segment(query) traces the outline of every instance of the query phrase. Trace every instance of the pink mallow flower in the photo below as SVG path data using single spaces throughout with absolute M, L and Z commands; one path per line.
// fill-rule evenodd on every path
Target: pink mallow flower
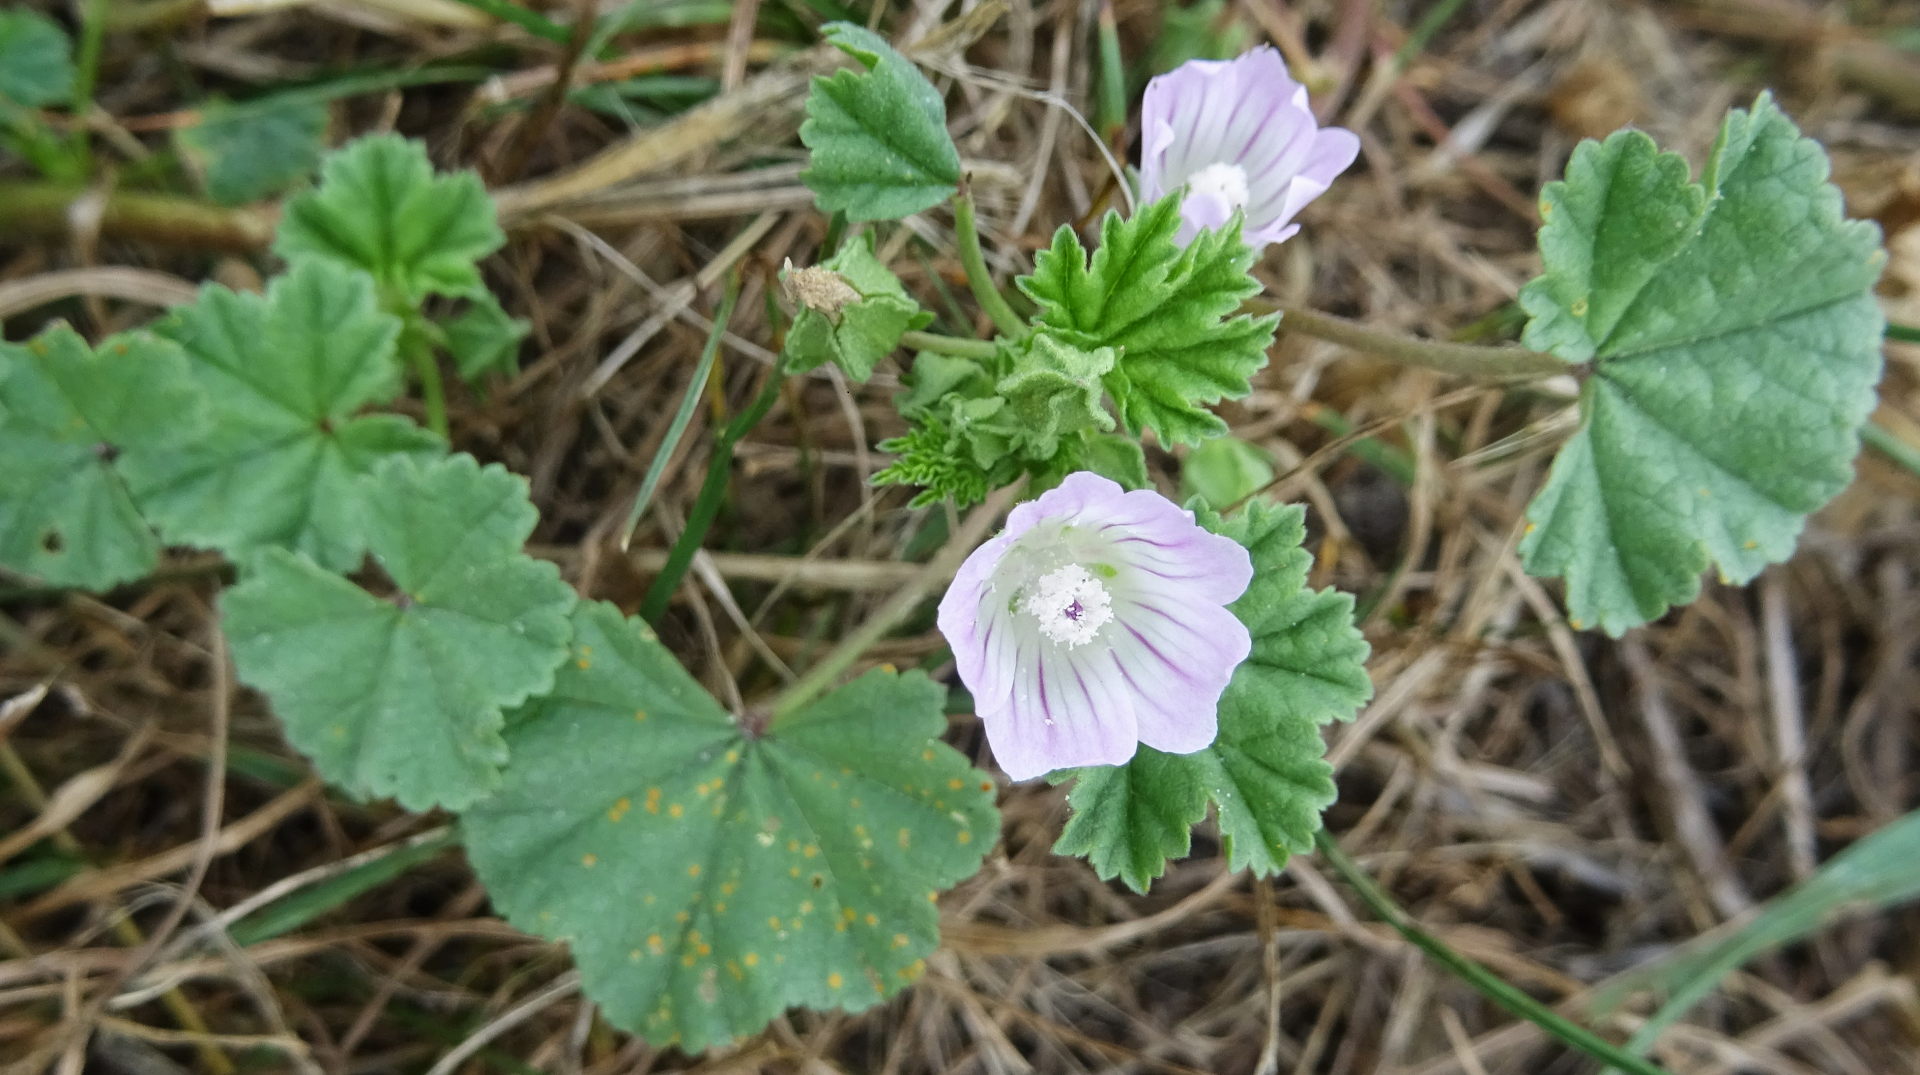
M 1250 557 L 1241 544 L 1198 527 L 1192 515 L 1153 491 L 1124 491 L 1115 481 L 1078 471 L 1056 488 L 1011 511 L 1005 531 L 970 554 L 940 604 L 938 619 L 1001 767 L 1016 781 L 1037 777 L 1057 769 L 1126 763 L 1141 743 L 1177 755 L 1205 749 L 1217 735 L 1217 701 L 1252 646 L 1248 629 L 1225 607 L 1241 595 L 1253 575 Z
M 1291 78 L 1279 53 L 1263 45 L 1230 61 L 1191 61 L 1150 81 L 1144 93 L 1141 195 L 1150 203 L 1186 186 L 1180 243 L 1189 242 L 1199 231 L 1224 225 L 1236 209 L 1245 210 L 1244 239 L 1256 252 L 1292 236 L 1300 227 L 1291 220 L 1358 157 L 1359 138 L 1342 128 L 1320 129 L 1309 107 L 1307 90 Z

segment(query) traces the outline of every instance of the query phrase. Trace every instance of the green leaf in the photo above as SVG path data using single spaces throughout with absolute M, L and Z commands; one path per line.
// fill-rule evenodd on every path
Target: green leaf
M 323 165 L 321 186 L 288 202 L 273 251 L 288 260 L 323 258 L 372 273 L 386 296 L 415 305 L 426 295 L 472 296 L 484 289 L 476 262 L 505 244 L 492 203 L 479 176 L 470 170 L 436 176 L 423 144 L 393 135 L 363 137 L 328 156 Z
M 453 357 L 463 378 L 470 383 L 477 382 L 488 373 L 495 372 L 510 375 L 519 371 L 519 344 L 531 331 L 529 321 L 510 317 L 490 292 L 483 291 L 474 296 L 465 310 L 442 325 L 448 350 Z
M 1828 183 L 1829 160 L 1763 93 L 1750 112 L 1729 113 L 1699 185 L 1688 183 L 1685 160 L 1659 151 L 1643 133 L 1627 131 L 1577 147 L 1564 182 L 1550 184 L 1543 195 L 1540 243 L 1547 272 L 1523 289 L 1521 303 L 1532 316 L 1523 342 L 1591 366 L 1580 395 L 1581 427 L 1555 460 L 1546 485 L 1531 504 L 1521 551 L 1529 573 L 1565 576 L 1570 620 L 1619 634 L 1697 596 L 1700 573 L 1716 561 L 1723 577 L 1738 584 L 1791 554 L 1806 517 L 1849 484 L 1861 426 L 1874 406 L 1884 322 L 1871 292 L 1885 259 L 1875 224 L 1846 220 L 1839 190 Z
M 22 8 L 0 9 L 0 97 L 27 108 L 66 104 L 72 96 L 75 76 L 71 43 L 66 33 L 55 23 L 36 12 Z
M 1224 436 L 1205 441 L 1182 461 L 1181 478 L 1182 501 L 1198 496 L 1216 510 L 1223 510 L 1272 482 L 1275 476 L 1272 463 L 1266 452 L 1238 438 Z
M 1079 450 L 1079 464 L 1084 469 L 1090 470 L 1118 483 L 1128 490 L 1153 488 L 1153 483 L 1147 471 L 1143 450 L 1138 441 L 1130 437 L 1115 435 L 1088 436 L 1084 438 Z
M 1085 351 L 1042 332 L 1031 337 L 1013 352 L 1011 372 L 996 385 L 997 394 L 1007 401 L 1002 419 L 1015 446 L 1030 460 L 1050 461 L 1059 453 L 1062 438 L 1074 436 L 1085 430 L 1112 431 L 1115 422 L 1102 405 L 1102 377 L 1113 370 L 1117 354 L 1110 346 Z
M 240 105 L 216 101 L 200 107 L 201 123 L 175 131 L 174 141 L 181 154 L 195 163 L 204 175 L 208 196 L 218 204 L 235 205 L 255 201 L 280 192 L 312 175 L 320 163 L 328 121 L 326 102 L 309 98 L 285 97 Z
M 930 414 L 912 424 L 907 435 L 882 442 L 878 448 L 897 457 L 893 463 L 873 475 L 875 486 L 904 485 L 923 487 L 909 503 L 910 507 L 925 507 L 952 496 L 959 508 L 982 502 L 996 484 L 994 474 L 977 462 L 968 441 L 938 414 Z M 959 407 L 964 401 L 954 398 L 952 404 Z
M 141 332 L 110 339 L 96 352 L 68 326 L 57 325 L 25 345 L 0 343 L 0 564 L 53 585 L 100 590 L 150 573 L 157 563 L 158 543 L 127 490 L 114 456 L 119 453 L 146 451 L 175 431 L 197 429 L 204 419 L 179 348 Z
M 1120 357 L 1105 381 L 1129 434 L 1151 429 L 1163 444 L 1194 444 L 1226 432 L 1226 424 L 1201 405 L 1249 394 L 1249 377 L 1263 366 L 1279 318 L 1234 316 L 1242 301 L 1262 290 L 1248 273 L 1255 256 L 1242 240 L 1238 217 L 1220 230 L 1203 232 L 1183 249 L 1174 241 L 1181 224 L 1178 192 L 1124 220 L 1110 211 L 1103 224 L 1101 245 L 1090 261 L 1070 226 L 1057 230 L 1052 247 L 1039 253 L 1034 274 L 1017 283 L 1041 308 L 1039 327 L 1084 349 L 1113 347 Z
M 310 757 L 323 777 L 362 798 L 393 797 L 408 809 L 464 808 L 496 787 L 506 755 L 502 710 L 553 688 L 555 668 L 565 656 L 575 595 L 552 564 L 525 557 L 520 549 L 539 518 L 522 479 L 496 464 L 483 468 L 465 453 L 425 464 L 403 457 L 388 460 L 362 481 L 367 546 L 396 589 L 392 598 L 380 598 L 301 555 L 274 548 L 258 554 L 242 582 L 220 599 L 236 667 L 242 680 L 269 695 L 292 744 Z
M 1354 626 L 1350 595 L 1305 587 L 1311 557 L 1302 547 L 1304 510 L 1297 506 L 1273 507 L 1257 501 L 1227 520 L 1203 511 L 1200 523 L 1247 546 L 1253 561 L 1253 582 L 1231 608 L 1253 637 L 1251 655 L 1237 670 L 1219 704 L 1220 733 L 1211 747 L 1189 755 L 1170 755 L 1142 746 L 1127 766 L 1082 768 L 1070 800 L 1076 809 L 1055 852 L 1087 855 L 1103 879 L 1117 876 L 1138 892 L 1164 871 L 1166 860 L 1187 851 L 1186 828 L 1201 818 L 1192 789 L 1204 789 L 1214 804 L 1230 867 L 1266 876 L 1283 869 L 1289 854 L 1310 850 L 1324 810 L 1336 796 L 1319 726 L 1333 720 L 1348 720 L 1373 691 L 1364 667 L 1369 647 Z
M 911 368 L 902 380 L 907 389 L 895 397 L 896 407 L 902 416 L 909 419 L 916 419 L 942 411 L 940 401 L 950 394 L 958 394 L 965 398 L 980 398 L 993 394 L 994 379 L 980 363 L 968 358 L 949 356 L 931 352 L 918 352 Z
M 811 152 L 811 163 L 801 178 L 815 194 L 818 207 L 825 215 L 843 210 L 852 221 L 898 219 L 927 209 L 953 195 L 961 178 L 960 157 L 946 129 L 946 113 L 941 95 L 915 67 L 874 33 L 848 23 L 830 23 L 822 28 L 828 40 L 868 69 L 864 74 L 847 69 L 813 79 L 800 136 Z
M 432 458 L 444 452 L 443 442 L 400 415 L 362 414 L 363 407 L 392 399 L 402 387 L 394 352 L 400 321 L 378 310 L 369 278 L 327 262 L 308 262 L 273 280 L 264 297 L 206 285 L 197 303 L 176 309 L 155 331 L 181 345 L 211 410 L 202 435 L 180 441 L 168 450 L 130 454 L 121 464 L 136 499 L 169 543 L 206 546 L 240 557 L 261 546 L 280 546 L 306 553 L 328 570 L 347 570 L 359 565 L 365 548 L 359 513 L 368 489 L 355 480 L 386 456 L 398 454 Z
M 831 359 L 855 380 L 863 383 L 871 377 L 875 365 L 895 349 L 906 330 L 923 328 L 932 320 L 888 269 L 872 254 L 870 234 L 844 244 L 838 252 L 815 268 L 790 270 L 782 276 L 789 292 L 802 306 L 787 336 L 786 349 L 795 371 L 812 369 Z
M 920 673 L 875 670 L 754 735 L 742 730 L 659 645 L 650 629 L 605 604 L 583 604 L 575 614 L 574 652 L 552 692 L 515 715 L 506 734 L 513 755 L 501 789 L 464 816 L 470 860 L 508 920 L 522 929 L 567 942 L 590 993 L 609 1020 L 662 1046 L 674 1042 L 690 1053 L 755 1032 L 789 1005 L 863 1010 L 913 980 L 938 942 L 936 892 L 972 874 L 998 834 L 992 782 L 941 741 L 943 689 Z

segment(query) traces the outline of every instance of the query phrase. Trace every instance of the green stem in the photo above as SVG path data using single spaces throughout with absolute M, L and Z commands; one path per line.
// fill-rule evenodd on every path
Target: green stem
M 226 208 L 187 199 L 161 195 L 116 192 L 107 196 L 100 222 L 101 233 L 107 237 L 140 239 L 187 247 L 210 247 L 245 253 L 264 249 L 273 240 L 274 215 L 251 208 Z M 62 183 L 0 182 L 0 234 L 7 238 L 26 237 L 60 238 L 70 234 L 72 226 L 69 211 L 73 204 L 96 193 L 83 186 Z
M 415 336 L 408 347 L 421 384 L 427 427 L 443 439 L 450 439 L 444 388 L 433 348 L 425 336 Z
M 1599 1061 L 1634 1075 L 1672 1075 L 1663 1068 L 1631 1053 L 1562 1016 L 1420 929 L 1342 849 L 1326 829 L 1316 833 L 1316 846 L 1330 866 L 1358 893 L 1364 903 L 1381 919 L 1442 966 L 1515 1016 L 1528 1020 L 1562 1042 Z
M 975 207 L 970 191 L 963 182 L 961 189 L 954 197 L 959 253 L 969 284 L 977 300 L 1002 334 L 1017 340 L 1025 338 L 1028 333 L 1027 325 L 1012 309 L 998 290 L 986 265 L 977 229 Z
M 1920 452 L 1876 422 L 1869 421 L 1861 430 L 1862 439 L 1868 444 L 1877 449 L 1897 464 L 1916 476 L 1920 476 Z
M 991 360 L 998 350 L 992 342 L 954 337 L 914 330 L 903 332 L 899 344 L 905 348 L 982 361 Z
M 1346 319 L 1272 301 L 1258 300 L 1245 304 L 1245 308 L 1282 313 L 1281 330 L 1296 332 L 1402 363 L 1460 375 L 1489 379 L 1536 378 L 1579 372 L 1582 367 L 1549 354 L 1511 346 L 1490 347 L 1420 339 L 1372 329 Z
M 779 397 L 781 385 L 788 373 L 788 355 L 783 351 L 758 395 L 748 409 L 739 414 L 717 435 L 707 473 L 684 530 L 670 551 L 666 562 L 645 595 L 639 612 L 642 618 L 652 624 L 658 624 L 718 512 L 731 476 L 731 463 L 735 444 L 767 414 Z
M 663 474 L 695 412 L 709 380 L 723 336 L 732 317 L 741 289 L 741 272 L 737 266 L 730 274 L 724 295 L 712 318 L 712 328 L 675 416 L 643 480 L 622 532 L 620 548 L 626 550 Z
M 84 0 L 79 43 L 76 54 L 71 110 L 76 124 L 69 137 L 76 157 L 83 163 L 82 174 L 91 173 L 88 120 L 92 111 L 106 27 L 108 8 L 107 0 Z
M 772 723 L 777 723 L 831 688 L 843 672 L 902 622 L 913 615 L 927 597 L 950 580 L 970 553 L 982 542 L 1025 485 L 1025 477 L 997 491 L 970 513 L 938 555 L 868 618 L 781 695 L 773 704 Z
M 1920 328 L 1891 323 L 1886 326 L 1886 337 L 1900 342 L 1913 343 L 1920 343 Z

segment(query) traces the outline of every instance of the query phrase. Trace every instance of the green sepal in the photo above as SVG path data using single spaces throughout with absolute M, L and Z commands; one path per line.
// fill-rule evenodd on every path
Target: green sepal
M 388 133 L 360 138 L 325 158 L 320 187 L 287 202 L 273 251 L 290 261 L 317 257 L 371 273 L 390 302 L 417 306 L 426 295 L 470 296 L 485 290 L 476 262 L 503 246 L 506 238 L 497 224 L 495 206 L 479 176 L 470 169 L 436 176 L 423 144 Z
M 1312 558 L 1304 549 L 1304 510 L 1298 506 L 1275 507 L 1256 501 L 1229 519 L 1204 510 L 1196 515 L 1202 526 L 1240 542 L 1250 553 L 1254 574 L 1247 591 L 1228 608 L 1248 627 L 1253 647 L 1218 702 L 1219 733 L 1213 745 L 1190 755 L 1170 755 L 1142 746 L 1127 766 L 1084 768 L 1069 774 L 1092 783 L 1083 795 L 1078 785 L 1070 798 L 1076 809 L 1055 851 L 1088 856 L 1103 879 L 1117 877 L 1139 892 L 1164 871 L 1166 860 L 1187 851 L 1186 835 L 1174 831 L 1201 819 L 1191 789 L 1204 788 L 1215 807 L 1229 866 L 1267 877 L 1283 868 L 1289 855 L 1310 850 L 1324 810 L 1337 795 L 1319 727 L 1331 720 L 1349 720 L 1373 692 L 1365 667 L 1369 647 L 1354 625 L 1352 597 L 1332 590 L 1314 591 L 1305 585 Z
M 786 349 L 793 370 L 798 373 L 832 360 L 853 380 L 863 383 L 871 377 L 876 364 L 894 350 L 905 332 L 923 328 L 932 321 L 891 271 L 873 255 L 870 233 L 845 244 L 834 255 L 811 270 L 797 270 L 786 277 L 791 293 L 803 304 L 787 334 Z
M 1850 483 L 1861 427 L 1874 407 L 1884 321 L 1871 291 L 1885 260 L 1874 223 L 1848 220 L 1825 153 L 1761 94 L 1751 110 L 1729 113 L 1698 185 L 1689 182 L 1685 159 L 1660 152 L 1645 134 L 1628 130 L 1576 147 L 1565 178 L 1543 192 L 1540 243 L 1546 272 L 1523 289 L 1520 302 L 1532 316 L 1523 340 L 1581 364 L 1580 428 L 1555 459 L 1545 486 L 1528 507 L 1529 528 L 1519 548 L 1528 572 L 1566 578 L 1569 621 L 1618 634 L 1697 597 L 1700 574 L 1713 562 L 1727 581 L 1741 584 L 1792 553 L 1805 518 Z
M 835 22 L 821 27 L 826 39 L 859 62 L 867 71 L 842 70 L 813 79 L 800 136 L 811 152 L 810 166 L 801 174 L 823 215 L 841 211 L 852 221 L 897 219 L 928 209 L 954 194 L 961 179 L 961 159 L 946 129 L 946 110 L 940 94 L 916 67 L 875 34 L 851 23 Z
M 157 562 L 159 543 L 127 490 L 118 460 L 152 451 L 182 430 L 195 430 L 205 424 L 204 405 L 188 374 L 186 360 L 175 345 L 142 332 L 109 338 L 97 351 L 69 327 L 59 323 L 25 344 L 0 343 L 0 564 L 53 585 L 99 590 L 151 573 Z
M 1262 289 L 1248 272 L 1256 256 L 1243 240 L 1238 215 L 1220 229 L 1203 231 L 1183 248 L 1175 241 L 1182 224 L 1178 191 L 1125 219 L 1110 211 L 1103 222 L 1101 246 L 1090 260 L 1071 226 L 1058 229 L 1051 247 L 1037 255 L 1034 275 L 1019 279 L 1019 287 L 1040 306 L 1039 327 L 1085 350 L 1112 346 L 1120 357 L 1105 380 L 1127 432 L 1136 436 L 1150 429 L 1163 444 L 1194 444 L 1226 432 L 1226 424 L 1202 405 L 1249 394 L 1251 375 L 1265 365 L 1279 317 L 1235 315 L 1242 302 Z
M 513 715 L 506 734 L 512 757 L 500 790 L 463 816 L 469 857 L 502 913 L 519 928 L 567 943 L 589 993 L 608 1020 L 661 1046 L 676 1044 L 689 1054 L 756 1032 L 789 1005 L 862 1011 L 915 979 L 938 942 L 937 892 L 973 874 L 998 834 L 993 782 L 942 741 L 944 689 L 919 673 L 877 669 L 765 728 L 743 729 L 683 670 L 644 624 L 598 602 L 577 608 L 572 652 L 551 692 Z
M 135 499 L 168 543 L 214 548 L 240 560 L 262 546 L 278 546 L 305 553 L 330 571 L 356 568 L 365 549 L 360 510 L 367 489 L 357 480 L 382 459 L 395 454 L 430 459 L 445 453 L 445 443 L 401 415 L 364 413 L 366 406 L 391 400 L 403 387 L 394 353 L 401 321 L 379 310 L 370 277 L 329 262 L 308 261 L 273 279 L 263 297 L 205 284 L 197 302 L 176 309 L 153 329 L 185 351 L 193 380 L 208 403 L 208 419 L 194 438 L 176 438 L 163 449 L 130 454 L 120 464 Z
M 249 559 L 241 582 L 221 595 L 224 624 L 240 679 L 268 695 L 291 743 L 311 758 L 321 776 L 360 798 L 393 797 L 408 809 L 465 808 L 498 786 L 500 766 L 507 760 L 502 710 L 553 688 L 555 667 L 566 657 L 575 594 L 551 563 L 530 559 L 520 549 L 539 518 L 523 479 L 494 464 L 483 468 L 464 453 L 425 464 L 403 457 L 388 460 L 364 479 L 365 534 L 374 560 L 392 582 L 393 594 L 383 598 L 285 548 L 263 550 Z

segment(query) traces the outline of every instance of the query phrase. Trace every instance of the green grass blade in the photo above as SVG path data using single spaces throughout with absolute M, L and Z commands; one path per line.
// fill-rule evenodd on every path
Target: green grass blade
M 232 939 L 242 947 L 253 945 L 292 931 L 369 891 L 393 880 L 458 843 L 458 833 L 451 826 L 431 838 L 375 858 L 319 884 L 297 891 L 243 918 L 228 931 Z

